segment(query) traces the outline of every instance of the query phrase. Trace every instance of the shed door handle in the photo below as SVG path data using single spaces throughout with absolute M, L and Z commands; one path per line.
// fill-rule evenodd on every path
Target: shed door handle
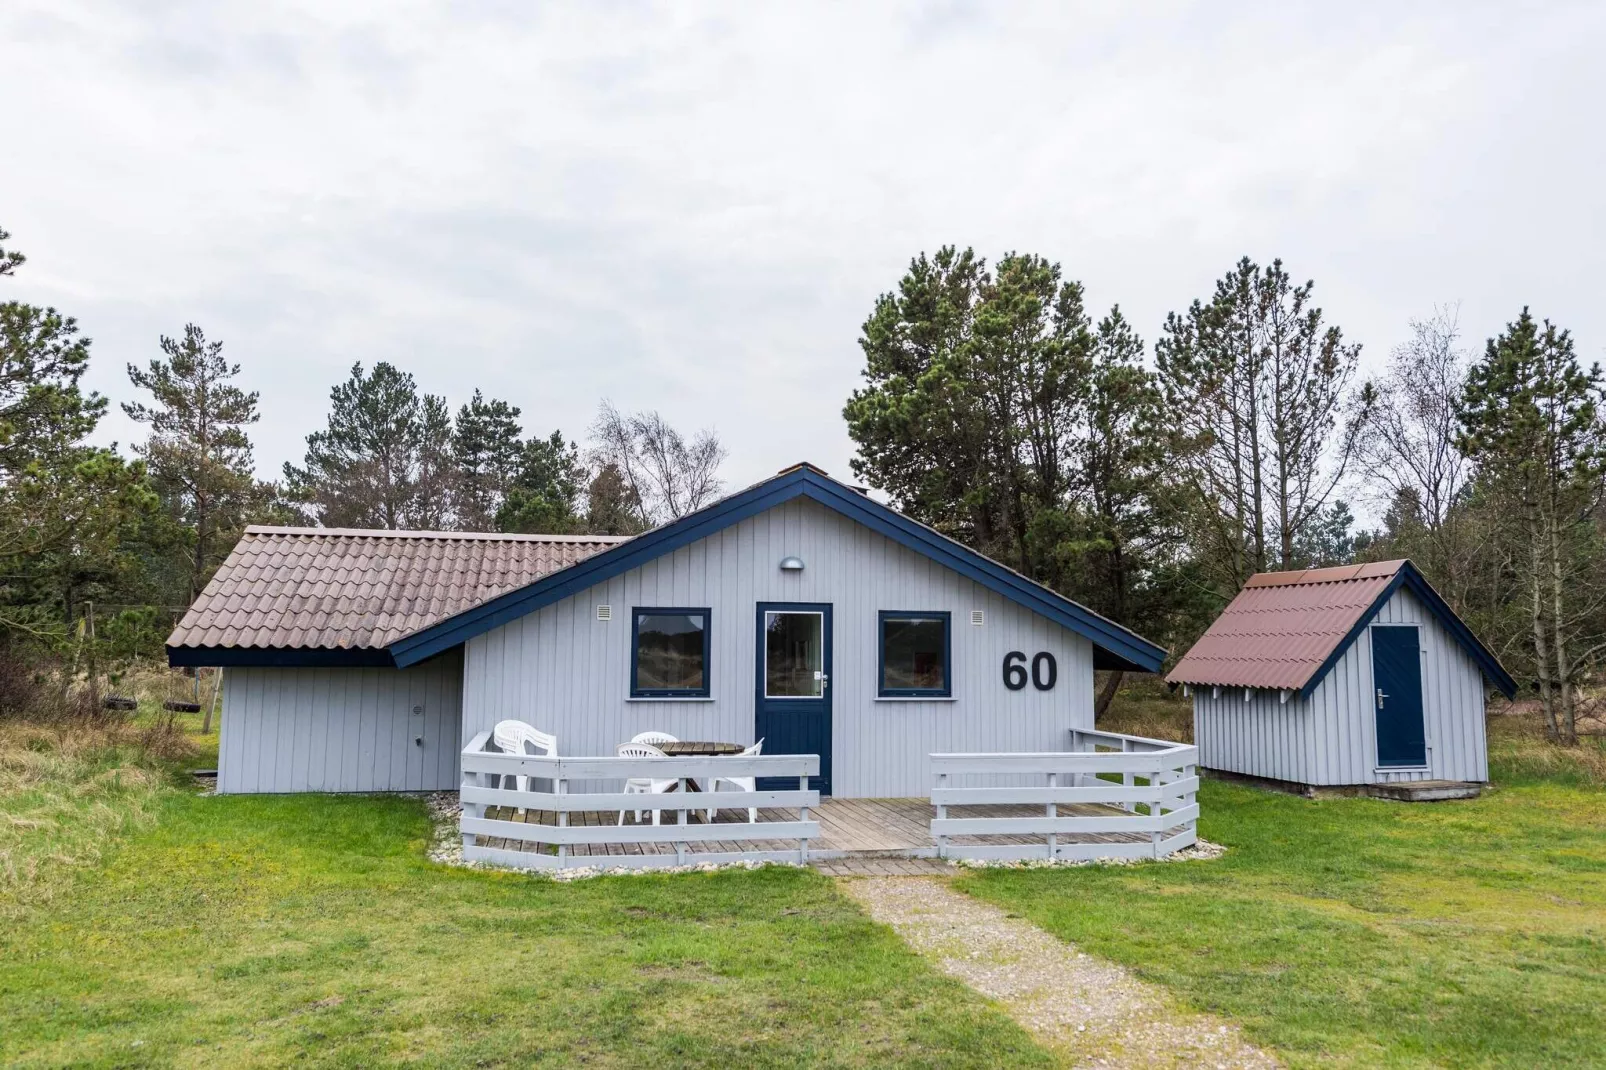
M 1384 707 L 1385 700 L 1388 696 L 1379 688 L 1376 693 L 1377 697 L 1377 705 L 1380 710 Z

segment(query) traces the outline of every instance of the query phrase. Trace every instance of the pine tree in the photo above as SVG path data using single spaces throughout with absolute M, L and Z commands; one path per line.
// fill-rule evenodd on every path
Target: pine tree
M 1340 328 L 1323 325 L 1323 311 L 1312 304 L 1313 283 L 1295 286 L 1279 260 L 1263 270 L 1245 257 L 1219 282 L 1209 304 L 1195 301 L 1185 315 L 1169 314 L 1156 354 L 1167 404 L 1175 472 L 1195 506 L 1192 522 L 1200 540 L 1199 558 L 1212 564 L 1218 586 L 1233 592 L 1254 572 L 1301 567 L 1298 551 L 1308 527 L 1319 523 L 1354 454 L 1356 433 L 1365 420 L 1364 408 L 1346 416 L 1360 346 L 1344 342 Z
M 409 515 L 408 525 L 423 530 L 446 530 L 455 527 L 454 496 L 457 474 L 452 446 L 454 433 L 450 412 L 444 397 L 425 394 L 419 399 L 413 503 Z
M 1092 339 L 1080 283 L 1062 278 L 1059 266 L 1032 254 L 1006 254 L 992 271 L 971 251 L 944 247 L 933 257 L 916 257 L 895 293 L 882 295 L 864 326 L 860 345 L 866 357 L 865 385 L 851 395 L 843 413 L 859 452 L 852 465 L 856 475 L 889 494 L 903 511 L 1037 578 L 1051 580 L 1052 561 L 1033 560 L 1030 533 L 1041 510 L 1058 508 L 1071 487 L 1066 448 L 1082 404 Z
M 438 456 L 443 451 L 441 417 L 445 402 L 421 400 L 413 377 L 382 361 L 366 375 L 360 363 L 354 365 L 349 379 L 331 390 L 331 409 L 325 430 L 309 434 L 303 466 L 284 465 L 287 492 L 324 526 L 396 529 L 418 526 L 421 520 L 440 521 L 445 513 L 439 497 Z
M 126 574 L 132 563 L 124 547 L 155 504 L 141 463 L 128 464 L 112 450 L 85 443 L 106 409 L 106 400 L 79 387 L 90 357 L 90 339 L 81 336 L 75 320 L 49 308 L 0 301 L 0 577 L 0 626 L 7 642 L 18 635 L 48 643 L 62 641 L 79 599 Z M 0 249 L 0 276 L 9 276 L 26 259 L 14 250 Z
M 4 246 L 0 244 L 0 276 L 14 275 L 16 269 L 26 263 L 26 257 L 14 249 L 8 251 Z M 7 241 L 12 236 L 0 226 L 0 243 Z
M 504 501 L 496 517 L 497 530 L 526 533 L 564 534 L 578 531 L 583 525 L 577 510 L 581 492 L 586 484 L 586 473 L 576 445 L 565 441 L 560 430 L 543 439 L 536 436 L 524 444 L 520 467 L 510 484 Z
M 1523 561 L 1532 647 L 1547 729 L 1553 739 L 1576 743 L 1576 693 L 1581 605 L 1600 598 L 1601 536 L 1594 522 L 1606 469 L 1606 427 L 1602 420 L 1603 375 L 1598 364 L 1585 369 L 1577 362 L 1571 335 L 1546 321 L 1541 327 L 1526 310 L 1487 346 L 1483 359 L 1471 368 L 1463 395 L 1461 448 L 1478 466 L 1477 479 L 1493 494 L 1515 505 L 1514 557 Z
M 230 382 L 241 370 L 222 356 L 223 343 L 207 340 L 198 325 L 187 324 L 182 340 L 161 336 L 162 358 L 152 359 L 145 370 L 130 364 L 127 370 L 132 385 L 151 393 L 154 404 L 124 403 L 122 407 L 131 420 L 151 426 L 151 437 L 135 451 L 145 460 L 153 485 L 167 506 L 172 519 L 188 531 L 190 541 L 188 599 L 193 601 L 227 552 L 261 496 L 253 471 L 252 445 L 244 428 L 258 421 L 257 392 L 247 392 Z
M 466 530 L 492 531 L 508 490 L 518 472 L 526 450 L 519 421 L 520 409 L 500 400 L 486 400 L 477 388 L 471 400 L 458 410 L 453 441 L 453 451 L 456 474 L 454 505 L 459 524 Z

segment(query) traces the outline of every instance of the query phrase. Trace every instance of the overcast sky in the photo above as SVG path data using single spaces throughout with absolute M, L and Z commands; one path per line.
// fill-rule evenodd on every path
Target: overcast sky
M 98 3 L 10 0 L 0 10 L 0 223 L 31 260 L 0 292 L 72 313 L 95 342 L 89 385 L 118 401 L 131 396 L 123 365 L 154 356 L 158 337 L 196 321 L 242 365 L 244 385 L 262 392 L 257 468 L 271 477 L 324 419 L 329 388 L 356 362 L 391 361 L 457 405 L 477 386 L 522 407 L 528 431 L 582 436 L 602 396 L 625 408 L 656 408 L 683 428 L 715 427 L 730 449 L 726 479 L 739 486 L 803 458 L 845 477 L 852 448 L 839 413 L 859 374 L 858 325 L 915 254 L 946 244 L 1041 253 L 1084 282 L 1095 310 L 1119 302 L 1151 344 L 1166 313 L 1204 295 L 1239 256 L 1283 259 L 1376 367 L 1417 318 L 1454 301 L 1473 347 L 1527 305 L 1572 330 L 1588 360 L 1606 358 L 1605 4 L 761 4 L 645 6 L 619 3 Z M 128 442 L 134 430 L 118 412 L 102 436 Z

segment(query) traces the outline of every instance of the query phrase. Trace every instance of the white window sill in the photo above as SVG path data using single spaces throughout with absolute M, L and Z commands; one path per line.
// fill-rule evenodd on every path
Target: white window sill
M 715 697 L 709 696 L 692 696 L 688 697 L 668 696 L 629 696 L 625 701 L 635 703 L 711 703 L 716 701 Z
M 958 701 L 956 696 L 877 696 L 874 701 L 880 703 L 950 703 Z
M 1393 773 L 1408 773 L 1431 772 L 1431 766 L 1425 765 L 1417 765 L 1415 766 L 1396 766 L 1378 767 L 1374 769 L 1374 775 L 1381 775 Z

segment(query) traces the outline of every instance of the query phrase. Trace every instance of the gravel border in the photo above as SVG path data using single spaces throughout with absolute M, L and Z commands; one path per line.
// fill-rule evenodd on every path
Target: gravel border
M 1195 844 L 1157 858 L 1102 858 L 1075 860 L 1056 859 L 1004 860 L 974 859 L 952 859 L 952 865 L 969 869 L 1037 869 L 1070 868 L 1094 865 L 1105 866 L 1130 866 L 1177 862 L 1212 860 L 1222 857 L 1227 851 L 1227 847 L 1200 839 Z
M 1161 988 L 1138 980 L 1123 968 L 1096 958 L 997 907 L 956 891 L 942 878 L 868 877 L 840 879 L 838 885 L 877 921 L 890 926 L 918 953 L 935 961 L 942 971 L 994 1001 L 1037 1039 L 1072 1056 L 1073 1065 L 1096 1067 L 1214 1066 L 1220 1068 L 1268 1068 L 1282 1066 L 1274 1056 L 1246 1042 L 1238 1028 L 1212 1016 L 1184 1011 Z

